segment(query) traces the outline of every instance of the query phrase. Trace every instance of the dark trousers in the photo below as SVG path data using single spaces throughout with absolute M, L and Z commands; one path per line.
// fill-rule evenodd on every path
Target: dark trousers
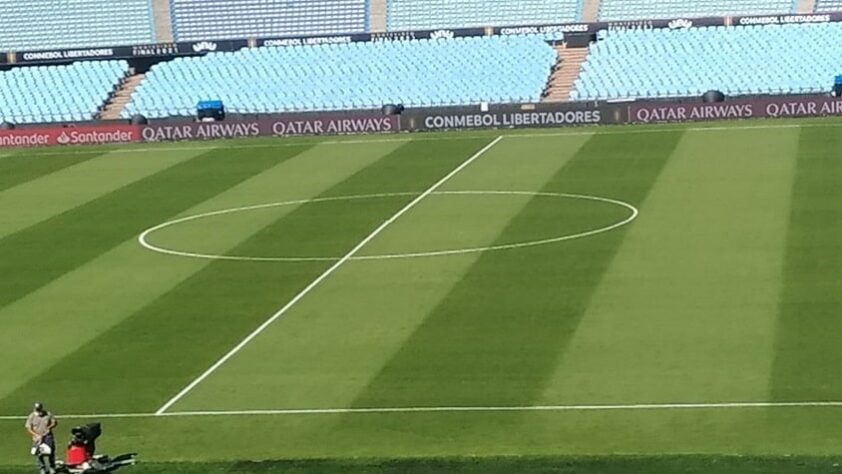
M 56 449 L 54 435 L 50 434 L 44 436 L 38 444 L 47 444 L 51 450 L 51 455 L 36 455 L 37 465 L 40 473 L 46 473 L 55 468 L 55 453 Z

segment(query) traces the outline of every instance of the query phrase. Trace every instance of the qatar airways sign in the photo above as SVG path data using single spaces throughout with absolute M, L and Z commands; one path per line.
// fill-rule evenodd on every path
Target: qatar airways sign
M 400 131 L 399 117 L 371 113 L 361 114 L 339 114 L 281 115 L 260 117 L 252 120 L 242 119 L 229 119 L 223 122 L 182 122 L 155 124 L 142 127 L 141 134 L 142 140 L 147 142 L 238 138 L 265 136 L 279 136 L 283 137 L 313 135 L 329 135 L 387 133 Z
M 279 118 L 272 121 L 271 134 L 277 136 L 325 135 L 383 133 L 398 132 L 400 127 L 399 116 L 367 115 L 362 116 L 326 116 Z
M 752 99 L 729 100 L 719 103 L 683 102 L 660 102 L 636 103 L 628 106 L 628 115 L 630 123 L 680 122 L 759 118 L 791 118 L 842 115 L 842 98 L 822 96 L 777 96 Z

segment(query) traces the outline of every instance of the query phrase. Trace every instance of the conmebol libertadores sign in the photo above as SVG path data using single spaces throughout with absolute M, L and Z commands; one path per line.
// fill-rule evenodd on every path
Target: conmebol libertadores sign
M 482 112 L 476 110 L 456 109 L 437 109 L 415 110 L 405 112 L 402 121 L 404 130 L 436 130 L 486 128 L 552 127 L 609 123 L 616 123 L 620 120 L 612 111 L 617 107 L 598 107 L 583 105 L 574 106 L 566 105 L 562 108 L 558 106 L 549 106 L 545 104 L 538 110 L 515 110 L 511 107 L 505 110 Z

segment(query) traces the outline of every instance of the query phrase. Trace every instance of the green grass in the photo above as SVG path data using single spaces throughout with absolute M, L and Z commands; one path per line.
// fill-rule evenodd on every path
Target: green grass
M 629 210 L 605 203 L 527 193 L 566 193 L 618 199 L 640 209 L 638 220 L 610 232 L 548 245 L 430 257 L 346 261 L 168 409 L 182 416 L 151 415 L 224 355 L 385 221 L 497 137 L 494 132 L 361 138 L 269 140 L 20 151 L 0 161 L 0 322 L 0 463 L 2 472 L 25 472 L 31 462 L 20 420 L 34 400 L 43 400 L 60 417 L 59 442 L 64 443 L 69 426 L 106 414 L 129 415 L 103 419 L 102 452 L 139 451 L 142 464 L 129 472 L 738 472 L 836 472 L 835 456 L 842 455 L 842 406 L 634 408 L 641 404 L 841 401 L 837 316 L 842 286 L 842 162 L 838 158 L 842 122 L 754 122 L 709 130 L 676 126 L 619 127 L 519 133 L 503 139 L 359 249 L 359 257 L 497 246 L 574 234 L 620 222 Z M 321 260 L 286 262 L 204 260 L 153 253 L 136 242 L 142 230 L 169 220 L 222 209 L 291 201 L 297 203 L 209 217 L 167 228 L 149 237 L 155 244 L 184 251 L 243 257 L 327 257 Z M 360 412 L 359 408 L 511 407 L 493 411 Z M 526 410 L 521 407 L 632 404 L 612 410 Z M 241 415 L 242 410 L 340 409 L 334 412 Z
M 573 474 L 589 473 L 610 474 L 810 474 L 838 473 L 842 470 L 842 459 L 798 457 L 776 458 L 694 456 L 668 457 L 639 457 L 618 456 L 609 458 L 489 457 L 464 459 L 460 458 L 445 458 L 394 460 L 360 459 L 350 460 L 303 460 L 215 463 L 148 463 L 118 471 L 133 474 L 161 474 L 177 472 L 183 474 L 283 473 L 290 474 L 317 472 L 324 473 L 379 474 L 412 472 L 419 473 L 507 473 L 546 474 L 550 473 Z M 8 474 L 27 473 L 32 472 L 32 468 L 8 467 L 3 472 Z

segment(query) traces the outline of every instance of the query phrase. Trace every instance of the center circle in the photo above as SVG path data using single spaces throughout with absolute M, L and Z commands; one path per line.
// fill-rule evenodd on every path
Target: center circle
M 628 215 L 623 219 L 608 225 L 576 233 L 534 240 L 487 246 L 414 252 L 371 255 L 353 255 L 347 260 L 381 260 L 443 256 L 515 249 L 544 245 L 588 237 L 614 230 L 626 225 L 635 220 L 640 213 L 636 207 L 626 202 L 605 197 L 577 194 L 545 192 L 511 191 L 435 191 L 429 195 L 446 196 L 485 195 L 492 196 L 522 196 L 545 197 L 591 201 L 621 207 L 628 211 Z M 406 196 L 418 196 L 417 193 L 404 192 L 328 197 L 303 200 L 292 200 L 225 209 L 188 216 L 165 222 L 145 230 L 139 235 L 138 240 L 141 246 L 151 251 L 174 256 L 212 260 L 263 262 L 296 262 L 337 261 L 343 258 L 339 256 L 309 257 L 279 256 L 239 256 L 192 252 L 158 246 L 149 242 L 149 236 L 166 228 L 189 222 L 221 215 L 271 208 L 323 202 L 373 199 Z

